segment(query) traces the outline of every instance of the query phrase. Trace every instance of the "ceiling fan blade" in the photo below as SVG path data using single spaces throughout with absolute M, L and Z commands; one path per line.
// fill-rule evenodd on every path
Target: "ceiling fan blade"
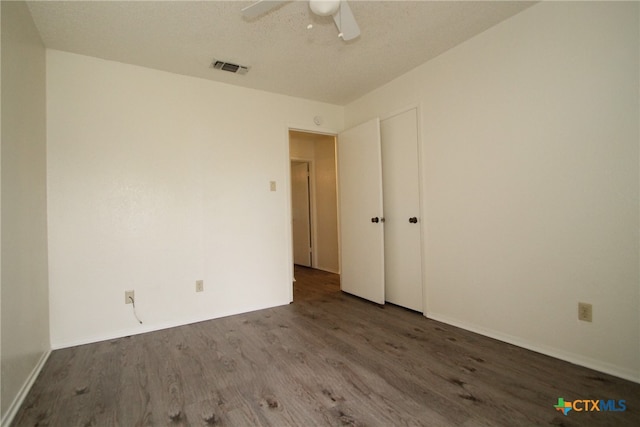
M 343 41 L 348 41 L 357 38 L 360 34 L 360 29 L 350 8 L 347 2 L 343 0 L 341 3 L 337 13 L 333 15 L 333 18 L 338 30 L 342 35 Z
M 290 0 L 258 0 L 258 1 L 242 9 L 241 11 L 244 17 L 250 19 L 255 18 Z

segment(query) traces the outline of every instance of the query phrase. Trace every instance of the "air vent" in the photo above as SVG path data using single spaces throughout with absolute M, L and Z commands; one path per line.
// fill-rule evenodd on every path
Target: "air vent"
M 238 74 L 245 74 L 249 71 L 249 67 L 236 64 L 228 62 L 217 60 L 212 61 L 212 68 L 224 71 L 226 71 Z

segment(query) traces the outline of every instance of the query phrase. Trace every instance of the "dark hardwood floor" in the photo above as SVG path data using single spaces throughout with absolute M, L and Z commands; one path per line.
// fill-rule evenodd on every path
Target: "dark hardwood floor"
M 543 425 L 574 426 L 640 426 L 640 384 L 629 382 L 452 327 L 392 305 L 381 307 L 340 292 L 338 275 L 297 267 L 294 304 L 120 339 L 54 351 L 15 418 L 14 426 L 139 426 L 146 425 L 309 426 L 340 425 L 397 426 L 520 426 Z M 567 417 L 553 408 L 561 396 L 567 401 L 586 399 L 626 400 L 626 412 L 569 412 Z

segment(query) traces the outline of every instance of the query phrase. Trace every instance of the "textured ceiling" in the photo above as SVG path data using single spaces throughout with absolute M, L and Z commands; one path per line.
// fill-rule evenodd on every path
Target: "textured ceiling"
M 86 55 L 288 95 L 343 105 L 351 101 L 530 6 L 534 2 L 510 1 L 351 1 L 349 3 L 361 30 L 361 37 L 349 42 L 340 41 L 332 17 L 319 17 L 310 12 L 307 1 L 291 1 L 256 19 L 248 20 L 242 17 L 241 10 L 252 1 L 69 1 L 37 1 L 29 3 L 33 18 L 46 47 Z M 251 68 L 247 75 L 237 75 L 209 68 L 213 58 L 247 65 Z M 306 29 L 311 22 L 314 29 Z

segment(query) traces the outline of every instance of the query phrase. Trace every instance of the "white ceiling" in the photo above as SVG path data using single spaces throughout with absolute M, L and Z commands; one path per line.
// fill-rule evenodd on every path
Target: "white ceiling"
M 256 19 L 246 21 L 239 12 L 252 1 L 35 1 L 29 3 L 33 18 L 46 47 L 257 89 L 342 105 L 351 101 L 530 6 L 535 2 L 515 1 L 351 1 L 349 3 L 361 30 L 361 36 L 350 42 L 340 40 L 331 17 L 319 17 L 310 12 L 307 1 L 291 1 Z M 213 58 L 250 66 L 249 74 L 238 75 L 209 68 Z M 314 29 L 307 30 L 308 23 L 314 23 Z

